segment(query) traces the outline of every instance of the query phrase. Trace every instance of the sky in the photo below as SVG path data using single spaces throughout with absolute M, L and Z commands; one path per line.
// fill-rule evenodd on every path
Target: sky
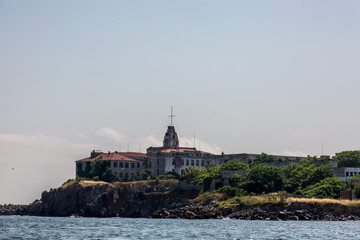
M 161 146 L 164 134 L 169 123 L 170 107 L 174 106 L 174 124 L 182 146 L 194 147 L 194 134 L 196 148 L 214 153 L 261 153 L 303 156 L 330 155 L 346 150 L 359 150 L 360 94 L 360 1 L 338 1 L 329 0 L 279 1 L 209 1 L 200 0 L 194 1 L 84 1 L 42 1 L 0 0 L 0 203 L 28 203 L 40 198 L 42 191 L 58 187 L 68 179 L 75 177 L 75 161 L 89 156 L 93 148 L 105 151 L 145 151 L 148 146 Z

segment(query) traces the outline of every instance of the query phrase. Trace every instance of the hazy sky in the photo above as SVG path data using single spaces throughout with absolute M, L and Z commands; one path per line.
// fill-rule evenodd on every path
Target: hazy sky
M 215 153 L 259 153 L 301 155 L 320 155 L 324 140 L 324 154 L 360 149 L 360 121 L 360 1 L 164 1 L 19 1 L 1 0 L 0 8 L 0 203 L 28 203 L 40 197 L 42 191 L 57 187 L 75 175 L 75 160 L 89 156 L 91 149 L 120 150 L 143 151 L 150 145 L 159 146 L 169 122 L 170 107 L 175 106 L 175 126 L 183 146 L 193 146 L 193 133 L 196 137 L 196 147 Z

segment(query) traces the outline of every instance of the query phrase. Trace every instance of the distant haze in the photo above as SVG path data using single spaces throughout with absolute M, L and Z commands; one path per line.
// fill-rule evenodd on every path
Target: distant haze
M 126 1 L 18 1 L 2 0 L 0 4 L 0 30 L 0 203 L 28 203 L 41 196 L 42 191 L 57 187 L 69 178 L 75 178 L 75 160 L 87 157 L 92 149 L 132 151 L 145 151 L 148 146 L 160 146 L 169 121 L 170 107 L 174 105 L 175 125 L 182 146 L 194 146 L 194 133 L 196 147 L 215 153 L 259 153 L 295 155 L 320 155 L 324 144 L 324 154 L 332 155 L 339 151 L 360 149 L 360 107 L 360 1 L 354 1 Z

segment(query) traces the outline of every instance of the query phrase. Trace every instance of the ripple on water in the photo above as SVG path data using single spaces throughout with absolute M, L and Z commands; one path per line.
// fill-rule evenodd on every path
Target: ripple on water
M 360 222 L 348 222 L 286 221 L 256 221 L 234 220 L 193 220 L 171 219 L 135 219 L 113 218 L 99 219 L 101 218 L 68 218 L 36 217 L 8 216 L 0 216 L 0 239 L 360 239 L 360 234 L 357 230 L 360 226 Z

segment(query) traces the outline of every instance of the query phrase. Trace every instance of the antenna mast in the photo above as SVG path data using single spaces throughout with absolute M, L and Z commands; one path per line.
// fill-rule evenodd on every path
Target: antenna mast
M 177 116 L 175 115 L 173 115 L 173 106 L 171 106 L 171 115 L 169 117 L 171 118 L 171 122 L 170 126 L 173 126 L 173 117 Z

